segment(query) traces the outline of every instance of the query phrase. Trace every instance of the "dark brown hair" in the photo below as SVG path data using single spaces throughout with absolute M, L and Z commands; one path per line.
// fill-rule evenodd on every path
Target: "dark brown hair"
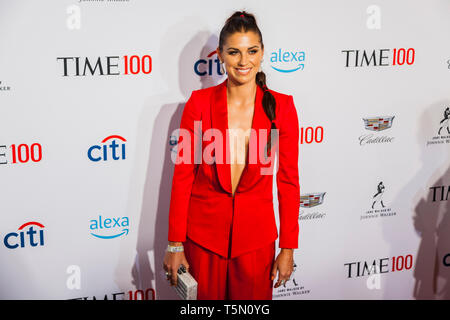
M 257 25 L 255 16 L 245 11 L 236 11 L 227 19 L 220 33 L 219 40 L 219 49 L 222 53 L 224 43 L 228 37 L 236 32 L 246 32 L 250 31 L 254 32 L 259 36 L 261 47 L 264 48 L 262 35 L 258 26 Z M 266 76 L 264 72 L 260 71 L 256 73 L 256 83 L 264 92 L 262 100 L 263 108 L 267 116 L 272 122 L 271 129 L 276 129 L 275 123 L 273 121 L 275 117 L 276 100 L 272 94 L 267 88 L 266 83 Z M 271 135 L 269 135 L 266 147 L 270 155 L 271 145 Z

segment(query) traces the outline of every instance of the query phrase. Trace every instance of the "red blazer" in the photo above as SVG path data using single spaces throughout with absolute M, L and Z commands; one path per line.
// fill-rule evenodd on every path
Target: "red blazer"
M 201 139 L 204 132 L 210 128 L 220 129 L 224 138 L 228 127 L 227 112 L 227 79 L 220 84 L 207 88 L 193 91 L 183 110 L 180 128 L 189 130 L 191 140 L 191 163 L 175 163 L 170 203 L 168 240 L 184 242 L 187 236 L 202 246 L 224 257 L 232 258 L 267 245 L 278 238 L 273 202 L 273 166 L 270 174 L 261 174 L 261 168 L 270 167 L 270 164 L 262 164 L 259 156 L 256 163 L 248 163 L 248 158 L 233 198 L 232 192 L 230 163 L 226 161 L 225 155 L 229 156 L 229 141 L 225 138 L 222 149 L 215 145 L 216 149 L 210 153 L 215 156 L 221 151 L 225 159 L 209 165 L 204 160 L 199 164 L 194 163 L 194 139 Z M 300 195 L 298 164 L 299 140 L 299 125 L 297 113 L 292 96 L 270 90 L 276 101 L 276 117 L 275 122 L 279 131 L 278 167 L 276 173 L 279 207 L 280 229 L 279 248 L 298 248 Z M 257 86 L 252 127 L 257 133 L 261 129 L 267 129 L 267 138 L 270 133 L 271 123 L 264 111 L 262 104 L 263 90 Z M 201 121 L 201 130 L 194 131 L 194 120 Z M 203 138 L 202 153 L 209 144 L 214 143 Z M 180 134 L 177 156 L 180 160 L 182 135 Z M 261 138 L 252 135 L 249 140 Z

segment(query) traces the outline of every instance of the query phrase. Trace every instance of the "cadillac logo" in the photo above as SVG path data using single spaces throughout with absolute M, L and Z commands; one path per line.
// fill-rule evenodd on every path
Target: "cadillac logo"
M 300 200 L 300 206 L 306 208 L 314 207 L 323 203 L 324 196 L 326 192 L 323 192 L 319 193 L 312 193 L 301 195 Z
M 395 116 L 390 116 L 392 117 L 383 117 L 367 118 L 363 118 L 365 124 L 365 128 L 368 130 L 377 131 L 381 131 L 389 128 L 392 126 L 392 122 Z

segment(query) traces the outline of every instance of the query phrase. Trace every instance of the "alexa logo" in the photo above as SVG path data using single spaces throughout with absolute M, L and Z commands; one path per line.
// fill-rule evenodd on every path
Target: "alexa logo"
M 126 160 L 126 154 L 125 143 L 127 140 L 121 136 L 117 135 L 112 135 L 103 139 L 99 145 L 94 145 L 89 148 L 87 152 L 87 155 L 90 160 L 96 162 L 100 161 L 117 160 Z
M 19 227 L 17 231 L 9 233 L 5 236 L 3 241 L 5 246 L 9 249 L 15 249 L 20 248 L 31 247 L 44 246 L 44 225 L 38 222 L 32 221 L 23 224 Z
M 293 50 L 295 51 L 288 50 L 284 50 L 280 48 L 278 51 L 274 51 L 270 53 L 270 63 L 271 68 L 278 72 L 285 73 L 292 73 L 304 69 L 305 61 L 305 52 L 301 51 Z
M 90 234 L 96 238 L 105 239 L 111 239 L 119 237 L 128 235 L 129 231 L 129 217 L 114 217 L 106 218 L 99 215 L 98 218 L 90 220 Z

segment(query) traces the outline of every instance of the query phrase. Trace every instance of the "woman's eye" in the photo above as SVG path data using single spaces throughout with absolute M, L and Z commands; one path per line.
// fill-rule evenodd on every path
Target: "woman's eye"
M 230 55 L 233 55 L 238 52 L 229 52 Z
M 253 54 L 259 51 L 255 50 L 251 50 L 250 52 Z

